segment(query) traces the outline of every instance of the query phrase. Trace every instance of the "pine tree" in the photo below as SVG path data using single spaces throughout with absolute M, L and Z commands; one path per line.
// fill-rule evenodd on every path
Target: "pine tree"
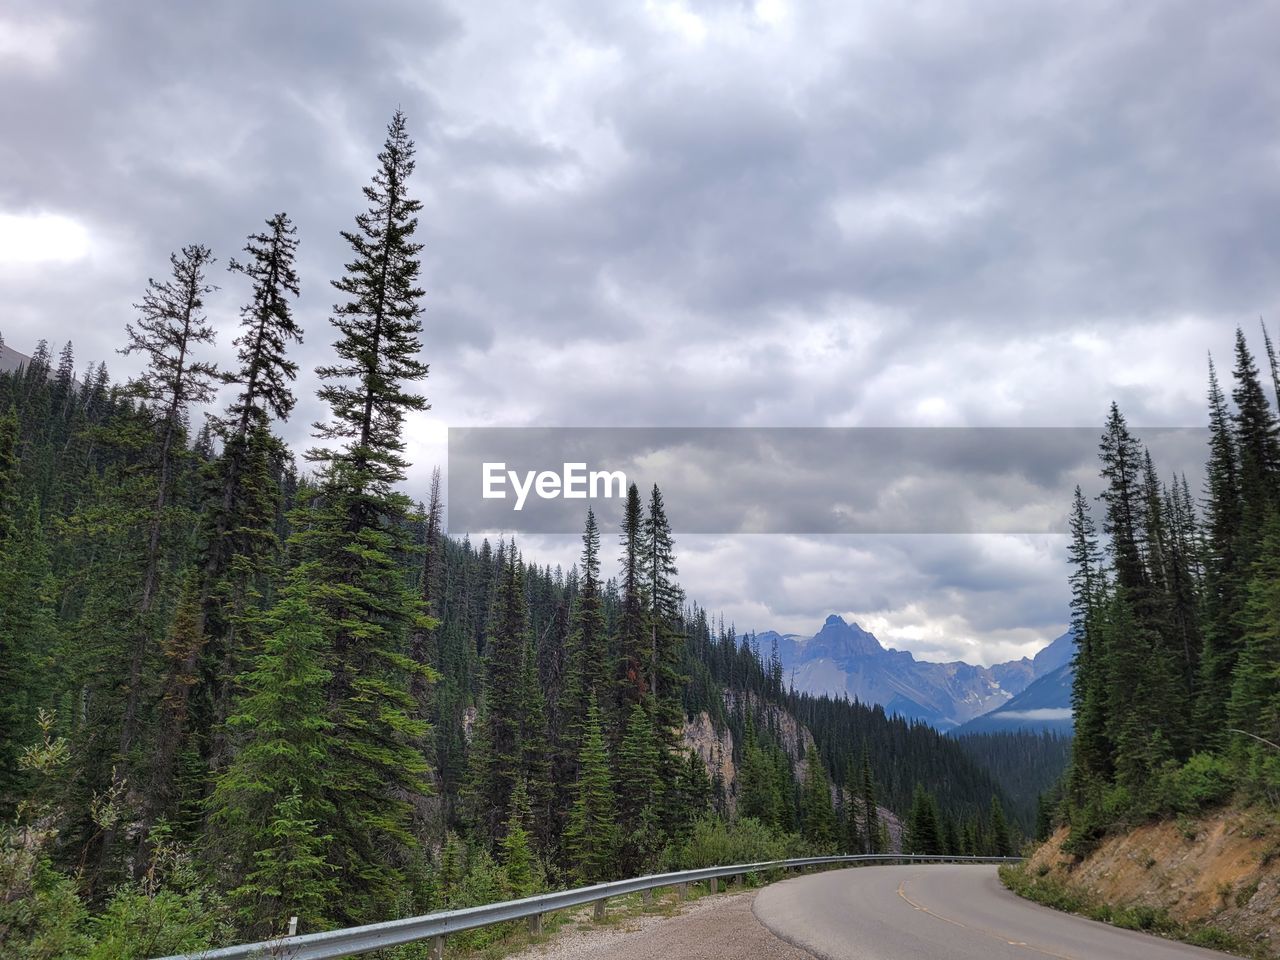
M 1225 739 L 1226 706 L 1236 661 L 1242 644 L 1242 635 L 1237 616 L 1241 601 L 1243 563 L 1240 553 L 1243 519 L 1239 463 L 1227 404 L 1219 384 L 1213 362 L 1209 360 L 1210 453 L 1206 471 L 1206 493 L 1204 609 L 1204 640 L 1195 713 L 1199 745 L 1204 746 L 1220 745 Z
M 1243 613 L 1244 630 L 1243 645 L 1233 676 L 1233 684 L 1228 709 L 1228 721 L 1231 727 L 1253 736 L 1280 742 L 1280 514 L 1273 514 L 1269 519 L 1245 589 L 1246 602 Z M 1255 740 L 1236 737 L 1237 752 L 1251 756 L 1255 770 L 1270 768 L 1273 772 L 1271 786 L 1280 785 L 1280 763 L 1271 751 Z
M 546 705 L 538 670 L 538 656 L 532 635 L 526 631 L 520 682 L 520 770 L 532 816 L 532 828 L 540 850 L 545 851 L 551 849 L 555 835 L 559 834 L 560 820 L 557 809 L 553 809 L 554 795 L 551 779 L 551 760 L 547 729 Z
M 656 708 L 655 722 L 669 753 L 674 750 L 676 733 L 683 720 L 681 693 L 686 679 L 683 674 L 683 640 L 676 627 L 680 613 L 681 594 L 675 580 L 677 574 L 672 536 L 663 498 L 656 484 L 652 490 L 642 529 L 644 557 L 643 589 L 649 599 L 650 669 L 650 688 Z
M 942 852 L 949 856 L 963 855 L 963 842 L 961 838 L 959 826 L 955 818 L 948 816 L 943 819 L 942 842 Z
M 511 797 L 524 768 L 524 761 L 525 661 L 528 643 L 528 616 L 522 565 L 519 561 L 513 544 L 509 551 L 504 551 L 503 567 L 493 610 L 493 619 L 485 641 L 485 675 L 477 741 L 472 753 L 470 804 L 473 821 L 482 835 L 492 844 L 498 840 L 509 817 Z
M 594 703 L 589 706 L 580 756 L 576 795 L 571 809 L 565 837 L 569 860 L 576 875 L 584 883 L 602 882 L 613 877 L 617 850 L 617 831 L 613 784 L 609 768 L 609 758 L 600 724 L 599 712 Z
M 876 795 L 875 783 L 871 766 L 869 750 L 864 743 L 862 756 L 861 785 L 861 804 L 863 833 L 867 843 L 866 853 L 872 854 L 888 852 L 888 845 L 880 843 L 881 831 Z
M 8 816 L 18 802 L 24 778 L 18 762 L 24 749 L 35 739 L 34 719 L 53 650 L 56 614 L 49 601 L 50 554 L 39 518 L 38 504 L 33 501 L 20 510 L 11 502 L 0 501 L 0 512 L 9 527 L 0 538 L 0 814 Z M 3 463 L 4 421 L 0 419 L 0 492 L 4 485 Z
M 170 256 L 172 278 L 165 281 L 149 280 L 147 291 L 135 308 L 140 313 L 135 324 L 127 324 L 128 343 L 122 354 L 142 353 L 147 359 L 147 373 L 129 382 L 129 391 L 153 409 L 158 420 L 159 442 L 159 471 L 148 529 L 145 568 L 138 605 L 138 624 L 131 650 L 119 747 L 121 755 L 129 754 L 137 730 L 145 661 L 156 628 L 150 622 L 160 577 L 161 541 L 171 497 L 177 458 L 184 453 L 182 446 L 186 415 L 191 404 L 211 401 L 217 370 L 214 364 L 195 358 L 197 347 L 214 343 L 214 330 L 203 314 L 204 298 L 216 288 L 206 281 L 206 271 L 214 261 L 209 248 L 196 244 Z
M 325 927 L 333 917 L 338 885 L 330 854 L 336 839 L 329 827 L 337 822 L 334 758 L 340 747 L 326 705 L 326 690 L 332 675 L 323 665 L 331 634 L 337 627 L 318 600 L 324 585 L 315 579 L 316 567 L 308 563 L 295 569 L 278 605 L 262 616 L 263 647 L 243 682 L 244 691 L 227 723 L 239 747 L 230 766 L 217 780 L 210 800 L 211 820 L 217 830 L 211 835 L 228 876 L 245 878 L 233 891 L 244 929 L 251 934 L 280 933 L 290 915 L 297 915 L 308 930 Z
M 19 479 L 17 451 L 18 441 L 18 417 L 16 409 L 10 407 L 6 413 L 0 417 L 0 545 L 3 545 L 11 533 Z
M 779 826 L 782 821 L 782 802 L 772 762 L 768 754 L 758 745 L 754 723 L 748 715 L 745 725 L 746 737 L 743 746 L 737 781 L 738 796 L 737 811 L 739 816 L 755 818 L 767 826 Z
M 815 745 L 810 744 L 806 752 L 800 814 L 802 834 L 815 851 L 826 854 L 835 850 L 836 825 L 829 781 Z
M 406 386 L 427 376 L 428 366 L 419 360 L 422 291 L 418 286 L 421 245 L 412 241 L 422 203 L 407 196 L 407 182 L 415 167 L 413 141 L 408 137 L 405 116 L 398 110 L 392 120 L 372 183 L 363 189 L 370 208 L 356 217 L 356 230 L 342 232 L 354 255 L 333 287 L 349 299 L 334 308 L 333 323 L 340 335 L 333 348 L 341 362 L 319 367 L 316 372 L 324 384 L 317 395 L 332 408 L 333 419 L 315 426 L 321 439 L 343 441 L 342 451 L 322 447 L 311 452 L 310 459 L 327 465 L 346 491 L 352 527 L 367 528 L 403 513 L 403 506 L 390 493 L 404 472 L 402 425 L 406 412 L 428 409 L 427 401 Z
M 1071 545 L 1067 556 L 1072 566 L 1071 628 L 1076 641 L 1072 697 L 1076 734 L 1073 746 L 1073 776 L 1076 790 L 1081 792 L 1089 782 L 1103 783 L 1109 779 L 1112 748 L 1106 739 L 1108 699 L 1105 652 L 1102 648 L 1102 635 L 1099 621 L 1105 597 L 1105 579 L 1093 521 L 1081 488 L 1076 486 L 1070 523 Z
M 208 637 L 208 659 L 219 666 L 207 672 L 209 709 L 202 721 L 205 726 L 216 724 L 225 716 L 230 692 L 223 678 L 235 675 L 241 644 L 236 628 L 251 594 L 260 590 L 279 552 L 280 538 L 273 522 L 280 503 L 279 465 L 288 457 L 284 446 L 272 433 L 272 420 L 287 421 L 296 401 L 291 387 L 299 367 L 286 356 L 290 346 L 302 342 L 302 332 L 291 313 L 290 300 L 298 297 L 300 287 L 295 265 L 297 245 L 296 230 L 286 214 L 280 212 L 266 221 L 267 231 L 248 236 L 244 261 L 231 260 L 229 270 L 251 281 L 250 298 L 240 311 L 240 335 L 235 341 L 238 367 L 221 378 L 236 390 L 224 415 L 212 419 L 213 428 L 223 443 L 223 454 L 211 467 L 209 480 L 212 503 L 203 520 L 203 544 L 200 631 Z M 184 675 L 194 672 L 193 662 L 182 665 Z M 169 734 L 174 741 L 181 739 L 181 727 Z
M 1043 842 L 1048 839 L 1053 829 L 1053 806 L 1046 794 L 1040 793 L 1037 798 L 1037 802 L 1035 826 L 1035 838 L 1037 842 Z
M 430 690 L 438 655 L 434 643 L 434 635 L 440 620 L 435 614 L 439 604 L 440 584 L 440 572 L 443 561 L 443 508 L 440 471 L 438 467 L 433 470 L 427 511 L 425 518 L 423 551 L 419 590 L 419 597 L 423 610 L 432 616 L 430 621 L 423 620 L 411 632 L 408 654 L 418 668 L 411 677 L 410 692 L 414 705 L 414 716 L 421 721 L 426 721 L 431 713 Z
M 1144 495 L 1150 484 L 1144 484 L 1145 455 L 1113 402 L 1101 445 L 1102 477 L 1108 482 L 1101 496 L 1106 508 L 1104 530 L 1109 533 L 1114 580 L 1100 646 L 1107 651 L 1107 700 L 1106 738 L 1114 747 L 1114 763 L 1120 784 L 1137 791 L 1148 785 L 1151 772 L 1171 756 L 1174 745 L 1183 741 L 1182 710 L 1185 696 L 1178 696 L 1173 657 L 1161 628 L 1167 629 L 1162 599 L 1146 559 L 1155 545 L 1149 541 L 1153 530 L 1150 497 Z
M 800 789 L 794 775 L 790 757 L 778 742 L 774 742 L 768 751 L 777 793 L 780 798 L 780 804 L 777 825 L 782 832 L 797 832 L 800 826 L 800 812 L 799 805 Z
M 334 864 L 340 868 L 344 907 L 350 917 L 391 899 L 402 882 L 401 864 L 414 857 L 417 840 L 412 834 L 412 799 L 428 792 L 425 761 L 418 747 L 428 731 L 415 717 L 409 690 L 412 675 L 422 669 L 407 656 L 407 632 L 426 623 L 418 598 L 409 588 L 398 565 L 409 550 L 409 499 L 393 489 L 404 478 L 402 423 L 407 412 L 426 409 L 426 400 L 409 386 L 428 374 L 420 359 L 420 245 L 412 241 L 420 204 L 405 193 L 415 153 L 402 113 L 395 113 L 371 185 L 363 190 L 370 208 L 356 217 L 356 229 L 342 234 L 354 252 L 343 276 L 332 284 L 347 299 L 335 307 L 333 321 L 339 336 L 333 347 L 340 362 L 318 368 L 320 398 L 330 405 L 331 420 L 316 425 L 317 437 L 341 445 L 310 449 L 308 458 L 322 467 L 318 497 L 299 515 L 291 546 L 296 555 L 314 564 L 327 614 L 335 622 L 328 664 L 332 674 L 328 694 L 336 744 L 333 782 L 341 787 L 333 799 L 339 822 L 334 824 Z
M 1014 847 L 1007 819 L 1002 806 L 997 797 L 992 796 L 989 815 L 990 821 L 989 839 L 991 856 L 999 857 L 1014 856 Z
M 697 753 L 691 750 L 685 756 L 677 783 L 679 802 L 676 806 L 677 815 L 674 820 L 668 822 L 667 827 L 672 839 L 677 842 L 687 839 L 693 825 L 712 809 L 714 786 L 703 761 Z
M 1280 488 L 1280 429 L 1268 403 L 1255 362 L 1242 331 L 1237 327 L 1235 349 L 1236 360 L 1232 395 L 1236 408 L 1232 421 L 1239 456 L 1241 497 L 1244 510 L 1242 531 L 1251 534 L 1245 538 L 1246 561 L 1252 561 L 1262 520 L 1277 504 Z
M 528 796 L 524 782 L 520 781 L 513 792 L 511 803 L 511 812 L 499 845 L 502 852 L 502 861 L 511 897 L 520 898 L 531 895 L 534 891 L 533 856 L 530 847 L 530 838 L 527 826 L 530 815 Z
M 652 723 L 643 704 L 636 704 L 632 708 L 616 757 L 617 765 L 616 777 L 618 821 L 621 846 L 619 857 L 619 873 L 629 876 L 643 872 L 662 848 L 664 837 L 661 825 L 662 784 L 659 778 L 659 752 Z
M 839 837 L 838 852 L 849 854 L 859 854 L 865 852 L 866 843 L 861 831 L 862 809 L 858 794 L 859 772 L 851 758 L 845 768 L 844 782 L 838 793 L 838 805 L 837 814 Z
M 642 508 L 637 486 L 632 483 L 628 490 L 621 536 L 622 553 L 621 606 L 618 623 L 615 709 L 617 728 L 621 730 L 633 706 L 641 701 L 648 692 L 648 658 L 645 653 L 650 641 L 646 629 L 646 600 L 643 589 L 645 576 Z
M 1106 507 L 1104 530 L 1111 538 L 1110 544 L 1117 585 L 1135 595 L 1145 597 L 1148 585 L 1141 551 L 1142 535 L 1145 520 L 1140 482 L 1142 452 L 1138 443 L 1133 437 L 1117 405 L 1112 403 L 1101 445 L 1102 476 L 1108 483 L 1100 497 Z
M 608 676 L 606 628 L 600 574 L 600 534 L 593 511 L 589 507 L 582 539 L 583 547 L 577 595 L 574 602 L 571 631 L 567 642 L 568 675 L 562 709 L 566 745 L 576 753 L 590 703 L 597 702 L 611 692 L 604 684 Z
M 918 782 L 914 792 L 906 830 L 903 840 L 903 853 L 926 855 L 940 855 L 943 851 L 943 842 L 936 800 Z

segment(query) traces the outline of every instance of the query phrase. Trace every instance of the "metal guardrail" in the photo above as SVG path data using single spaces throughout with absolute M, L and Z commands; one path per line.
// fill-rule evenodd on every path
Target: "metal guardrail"
M 604 903 L 610 898 L 676 886 L 684 897 L 688 884 L 710 881 L 714 891 L 720 879 L 772 871 L 847 864 L 955 863 L 997 863 L 1021 861 L 1021 857 L 930 856 L 881 854 L 875 855 L 826 856 L 714 867 L 646 876 L 485 905 L 341 929 L 285 937 L 164 958 L 160 960 L 330 960 L 427 940 L 432 941 L 432 956 L 441 957 L 446 936 L 504 922 L 527 919 L 533 931 L 540 931 L 543 914 L 594 903 L 596 918 L 604 917 Z

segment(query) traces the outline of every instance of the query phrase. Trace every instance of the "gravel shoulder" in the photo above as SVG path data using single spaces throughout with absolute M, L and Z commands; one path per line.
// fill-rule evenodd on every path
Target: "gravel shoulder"
M 652 913 L 626 917 L 607 924 L 593 925 L 586 918 L 564 927 L 551 939 L 512 956 L 513 960 L 678 960 L 685 957 L 703 960 L 813 960 L 812 955 L 777 938 L 755 916 L 751 907 L 758 891 L 748 890 L 703 897 L 686 905 L 675 915 Z

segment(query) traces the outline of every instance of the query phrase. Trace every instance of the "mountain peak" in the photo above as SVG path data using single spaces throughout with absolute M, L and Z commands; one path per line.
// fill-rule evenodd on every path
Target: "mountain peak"
M 807 645 L 809 656 L 826 656 L 838 659 L 849 656 L 874 656 L 884 653 L 883 649 L 876 638 L 855 623 L 850 624 L 837 614 L 833 614 L 827 617 L 822 627 Z

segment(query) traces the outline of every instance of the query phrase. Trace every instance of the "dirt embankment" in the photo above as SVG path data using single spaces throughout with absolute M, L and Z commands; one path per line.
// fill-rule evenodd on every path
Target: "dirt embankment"
M 1228 809 L 1200 819 L 1181 818 L 1142 826 L 1122 835 L 1108 838 L 1084 860 L 1061 852 L 1066 833 L 1065 827 L 1039 848 L 1027 864 L 1027 876 L 1055 880 L 1086 899 L 1116 907 L 1144 907 L 1165 912 L 1176 923 L 1191 930 L 1211 925 L 1263 954 L 1280 953 L 1280 820 L 1275 813 L 1257 809 Z

